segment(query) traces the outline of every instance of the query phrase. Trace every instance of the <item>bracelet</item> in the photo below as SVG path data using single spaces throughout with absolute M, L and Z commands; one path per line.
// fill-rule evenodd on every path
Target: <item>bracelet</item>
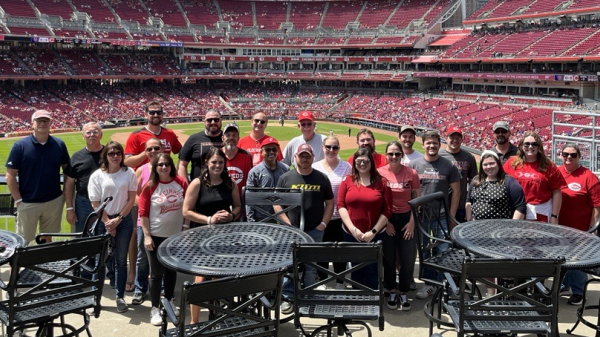
M 67 206 L 66 211 L 69 211 L 74 210 L 74 207 L 68 207 Z
M 15 203 L 19 203 L 23 201 L 23 199 L 21 198 L 17 200 L 15 200 Z
M 326 223 L 322 221 L 320 224 L 321 225 L 325 226 L 323 227 L 326 228 L 327 228 L 327 224 Z
M 207 224 L 210 225 L 211 225 L 211 216 L 208 216 L 207 219 Z

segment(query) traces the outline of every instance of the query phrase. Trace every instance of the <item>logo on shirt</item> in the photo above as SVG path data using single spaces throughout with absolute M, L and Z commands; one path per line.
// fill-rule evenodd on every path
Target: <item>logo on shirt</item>
M 579 183 L 574 182 L 569 184 L 568 183 L 568 188 L 573 191 L 577 192 L 581 191 L 582 187 Z
M 235 184 L 239 184 L 243 181 L 244 175 L 243 171 L 240 168 L 236 167 L 227 167 L 228 173 L 228 175 L 237 183 Z
M 320 185 L 302 184 L 292 184 L 291 187 L 293 189 L 302 189 L 308 191 L 320 191 L 321 187 Z
M 401 189 L 410 189 L 411 185 L 411 182 L 392 182 L 388 181 L 388 187 L 392 189 L 392 190 Z
M 541 179 L 541 175 L 537 173 L 533 172 L 522 172 L 518 171 L 520 172 L 515 172 L 516 177 L 518 178 L 522 178 L 536 180 Z
M 446 175 L 441 175 L 437 169 L 433 168 L 426 168 L 423 173 L 418 174 L 420 179 L 440 180 L 446 180 Z
M 169 153 L 171 152 L 172 146 L 171 148 L 171 143 L 165 139 L 160 139 L 160 143 L 162 144 L 163 150 L 164 152 Z

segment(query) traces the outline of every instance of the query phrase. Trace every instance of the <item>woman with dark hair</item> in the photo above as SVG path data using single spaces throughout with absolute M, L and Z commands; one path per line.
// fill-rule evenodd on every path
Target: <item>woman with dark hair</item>
M 555 164 L 546 156 L 541 138 L 535 132 L 526 132 L 519 143 L 518 148 L 517 155 L 509 158 L 503 167 L 506 173 L 517 180 L 523 189 L 527 206 L 526 219 L 530 219 L 545 222 L 559 223 L 559 217 L 562 201 L 561 189 L 566 187 L 565 181 Z
M 387 180 L 387 185 L 392 193 L 392 213 L 386 228 L 386 235 L 383 242 L 384 256 L 384 283 L 386 288 L 390 293 L 387 304 L 388 308 L 394 310 L 398 308 L 398 303 L 403 311 L 409 311 L 411 306 L 408 294 L 413 276 L 416 254 L 416 236 L 414 235 L 415 225 L 412 213 L 408 201 L 420 195 L 420 181 L 417 172 L 401 163 L 404 153 L 401 144 L 397 141 L 392 141 L 386 145 L 386 153 L 388 165 L 379 168 L 378 172 Z M 400 270 L 399 279 L 399 287 L 396 281 L 396 258 L 398 253 Z
M 111 285 L 115 285 L 117 310 L 120 314 L 127 311 L 128 307 L 123 297 L 127 280 L 127 253 L 133 229 L 133 221 L 130 212 L 135 202 L 137 183 L 134 171 L 125 165 L 123 156 L 124 152 L 122 145 L 114 141 L 109 141 L 100 154 L 100 168 L 91 175 L 88 186 L 88 193 L 92 206 L 96 209 L 106 197 L 112 196 L 113 200 L 106 207 L 98 227 L 98 234 L 110 233 L 113 238 L 113 257 L 108 263 L 108 275 Z
M 501 161 L 496 153 L 492 151 L 486 150 L 481 154 L 479 174 L 472 180 L 467 197 L 466 211 L 467 221 L 487 219 L 524 219 L 526 211 L 526 204 L 523 190 L 516 180 L 506 174 L 503 169 Z
M 392 192 L 387 185 L 387 180 L 377 172 L 371 151 L 365 148 L 361 148 L 354 155 L 351 175 L 346 176 L 339 188 L 337 204 L 339 213 L 344 226 L 344 237 L 347 242 L 368 242 L 380 240 L 384 240 L 383 230 L 391 216 L 392 200 Z M 378 287 L 378 272 L 375 264 L 352 274 L 352 280 L 375 289 Z
M 236 184 L 230 177 L 225 168 L 226 156 L 219 148 L 211 147 L 205 157 L 205 163 L 201 170 L 200 176 L 192 180 L 187 190 L 183 206 L 183 214 L 185 218 L 193 222 L 192 227 L 207 225 L 212 225 L 234 221 L 240 215 L 241 209 L 241 204 L 239 192 Z M 191 324 L 199 323 L 199 306 L 191 305 Z M 197 276 L 194 282 L 201 282 L 204 278 Z
M 580 164 L 581 152 L 578 146 L 574 143 L 566 143 L 563 147 L 561 153 L 563 160 L 563 165 L 558 168 L 560 172 L 566 181 L 567 186 L 562 189 L 563 205 L 560 214 L 560 224 L 584 231 L 586 231 L 593 227 L 598 220 L 600 215 L 600 182 L 597 176 L 592 172 Z M 587 278 L 587 274 L 578 270 L 571 270 L 566 274 L 563 282 L 564 290 L 568 290 L 570 287 L 572 293 L 567 303 L 573 305 L 581 305 L 583 298 L 583 289 Z
M 139 211 L 139 217 L 144 237 L 144 247 L 147 254 L 150 267 L 149 291 L 152 304 L 150 316 L 151 324 L 158 326 L 162 323 L 162 319 L 159 308 L 161 288 L 161 283 L 164 282 L 165 298 L 169 299 L 174 308 L 174 292 L 177 276 L 177 272 L 163 266 L 157 259 L 156 248 L 169 237 L 181 231 L 184 221 L 182 210 L 187 184 L 186 180 L 177 175 L 177 170 L 171 157 L 165 153 L 158 153 L 151 162 L 150 176 L 148 181 L 143 188 L 138 201 Z

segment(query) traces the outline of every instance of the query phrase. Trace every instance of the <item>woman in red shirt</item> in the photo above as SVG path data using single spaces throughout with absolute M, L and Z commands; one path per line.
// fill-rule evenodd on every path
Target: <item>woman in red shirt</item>
M 344 226 L 344 237 L 347 242 L 368 242 L 380 240 L 384 240 L 384 229 L 391 215 L 392 199 L 392 193 L 387 184 L 387 180 L 377 172 L 372 154 L 367 148 L 357 150 L 353 157 L 352 173 L 343 180 L 340 186 L 337 204 L 339 213 Z M 378 271 L 376 265 L 372 265 L 352 274 L 352 280 L 377 290 L 378 284 Z
M 542 140 L 535 132 L 526 132 L 523 138 L 519 143 L 517 155 L 509 158 L 503 167 L 506 173 L 517 180 L 523 189 L 527 206 L 526 219 L 537 220 L 543 222 L 559 223 L 559 215 L 561 208 L 562 200 L 561 189 L 567 186 L 556 165 L 548 158 L 544 152 Z

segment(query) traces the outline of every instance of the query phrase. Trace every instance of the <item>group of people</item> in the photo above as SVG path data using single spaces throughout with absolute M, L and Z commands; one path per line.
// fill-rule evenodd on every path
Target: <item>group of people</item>
M 339 157 L 340 141 L 335 135 L 324 136 L 315 132 L 317 123 L 311 111 L 299 112 L 297 126 L 301 134 L 293 139 L 281 150 L 278 140 L 265 133 L 269 120 L 263 112 L 252 116 L 250 133 L 242 138 L 235 122 L 222 127 L 222 115 L 210 109 L 204 115 L 204 130 L 193 135 L 182 145 L 173 131 L 162 126 L 165 112 L 159 102 L 153 101 L 145 105 L 147 124 L 130 135 L 124 147 L 114 140 L 102 145 L 102 129 L 98 123 L 89 122 L 81 130 L 87 146 L 70 157 L 65 144 L 49 134 L 53 116 L 45 110 L 37 110 L 32 117 L 33 133 L 15 143 L 6 162 L 8 186 L 17 207 L 17 230 L 29 243 L 34 238 L 38 223 L 40 232 L 60 232 L 63 205 L 66 201 L 66 218 L 75 231 L 82 231 L 87 216 L 108 196 L 113 197 L 102 216 L 97 233 L 109 233 L 114 239 L 113 257 L 108 265 L 107 276 L 116 293 L 117 312 L 126 312 L 125 291 L 133 291 L 131 304 L 140 305 L 148 292 L 152 303 L 150 323 L 161 324 L 159 305 L 162 288 L 165 298 L 173 301 L 177 273 L 160 265 L 155 250 L 165 239 L 186 228 L 232 222 L 244 215 L 250 221 L 262 221 L 264 216 L 249 208 L 241 209 L 242 187 L 275 187 L 304 189 L 304 231 L 316 241 L 384 242 L 384 284 L 388 294 L 387 306 L 391 309 L 411 310 L 410 290 L 417 290 L 413 279 L 417 240 L 415 222 L 408 201 L 419 196 L 441 191 L 448 201 L 450 218 L 459 222 L 495 218 L 529 219 L 560 224 L 586 230 L 596 222 L 600 213 L 600 184 L 597 177 L 579 164 L 581 153 L 576 144 L 565 144 L 561 153 L 565 165 L 558 167 L 545 155 L 541 138 L 533 132 L 525 133 L 516 147 L 510 141 L 511 132 L 507 122 L 499 121 L 492 127 L 497 146 L 482 153 L 478 172 L 476 158 L 462 147 L 463 132 L 454 126 L 447 129 L 444 150 L 438 131 L 427 131 L 422 134 L 423 154 L 413 150 L 418 130 L 408 125 L 400 127 L 398 139 L 385 145 L 385 153 L 377 153 L 375 135 L 367 128 L 359 130 L 356 135 L 357 151 L 345 161 Z M 581 304 L 585 274 L 571 270 L 563 283 L 573 291 L 568 303 Z M 353 280 L 372 287 L 377 287 L 378 272 L 375 265 L 351 274 Z M 281 219 L 297 227 L 300 223 L 300 208 L 280 215 Z M 426 284 L 415 295 L 423 300 L 435 292 L 435 286 Z M 304 282 L 310 285 L 320 276 L 314 268 L 306 268 Z M 199 307 L 191 307 L 191 322 L 199 322 Z M 65 173 L 64 194 L 60 184 L 60 169 Z M 291 304 L 283 301 L 282 312 L 291 311 Z M 177 153 L 180 161 L 175 165 L 170 153 Z M 281 212 L 282 206 L 274 206 L 269 212 Z M 333 268 L 339 272 L 345 265 L 334 264 Z M 450 230 L 454 223 L 443 223 Z M 284 294 L 292 288 L 285 284 Z

